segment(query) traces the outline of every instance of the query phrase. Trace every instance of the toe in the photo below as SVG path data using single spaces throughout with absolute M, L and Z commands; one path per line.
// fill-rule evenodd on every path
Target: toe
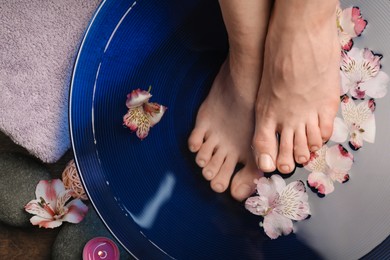
M 277 143 L 275 127 L 267 127 L 259 122 L 260 127 L 256 129 L 252 145 L 253 145 L 255 160 L 256 158 L 257 167 L 261 170 L 265 172 L 273 172 L 276 168 L 275 164 L 277 153 Z
M 245 165 L 239 172 L 237 172 L 233 178 L 231 185 L 231 193 L 232 197 L 239 201 L 242 201 L 252 195 L 255 191 L 256 185 L 254 182 L 254 180 L 259 178 L 263 176 L 263 173 L 258 169 L 257 168 L 255 164 L 253 163 L 252 165 L 250 164 Z
M 209 163 L 204 167 L 202 171 L 204 178 L 208 180 L 212 180 L 216 175 L 219 171 L 226 157 L 226 153 L 221 149 L 217 149 L 217 150 L 213 156 L 212 157 Z
M 198 127 L 192 131 L 192 132 L 188 140 L 188 146 L 190 151 L 193 152 L 198 152 L 201 147 L 204 140 L 205 135 L 206 131 L 205 129 Z
M 196 162 L 200 168 L 201 166 L 202 168 L 206 166 L 210 160 L 214 152 L 217 142 L 216 138 L 210 138 L 206 140 L 206 141 L 201 147 L 196 156 Z
M 294 136 L 294 157 L 296 162 L 300 164 L 302 164 L 308 161 L 310 157 L 310 151 L 309 151 L 307 142 L 306 133 L 305 127 L 303 126 L 295 131 Z
M 321 133 L 318 122 L 318 118 L 314 118 L 310 120 L 310 122 L 306 125 L 306 129 L 308 144 L 308 148 L 309 146 L 310 151 L 314 152 L 318 150 L 322 147 L 323 141 L 321 135 Z
M 232 155 L 228 155 L 222 165 L 220 170 L 210 184 L 212 189 L 216 192 L 220 193 L 225 191 L 228 187 L 230 182 L 231 177 L 233 173 L 237 163 L 237 157 L 236 157 Z
M 284 128 L 281 133 L 280 135 L 279 146 L 279 151 L 277 161 L 277 167 L 280 173 L 289 173 L 293 171 L 295 167 L 295 165 L 293 155 L 293 150 L 294 132 L 292 129 L 288 128 Z
M 332 134 L 333 130 L 334 117 L 327 115 L 329 114 L 325 114 L 321 115 L 320 113 L 319 120 L 319 124 L 321 135 L 321 136 L 323 143 L 328 141 L 330 138 Z

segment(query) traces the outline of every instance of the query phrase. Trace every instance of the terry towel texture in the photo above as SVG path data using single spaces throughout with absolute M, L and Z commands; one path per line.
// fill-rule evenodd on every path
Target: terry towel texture
M 0 10 L 0 130 L 11 137 L 14 142 L 24 147 L 31 153 L 45 162 L 51 163 L 57 161 L 70 147 L 70 141 L 68 121 L 68 99 L 71 73 L 76 55 L 84 32 L 100 0 L 15 0 L 1 2 Z

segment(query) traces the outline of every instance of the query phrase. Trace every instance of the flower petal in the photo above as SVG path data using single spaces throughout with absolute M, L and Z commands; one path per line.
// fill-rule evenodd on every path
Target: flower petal
M 284 179 L 279 175 L 275 174 L 274 174 L 270 177 L 269 181 L 271 182 L 269 182 L 272 186 L 274 190 L 276 190 L 277 193 L 281 194 L 281 192 L 285 189 L 286 185 L 286 183 Z
M 322 172 L 313 172 L 309 174 L 308 178 L 308 182 L 309 186 L 315 189 L 321 194 L 325 195 L 330 193 L 334 191 L 334 185 L 332 179 L 326 174 Z
M 295 181 L 288 184 L 282 192 L 279 199 L 277 207 L 275 207 L 274 211 L 290 219 L 295 220 L 302 220 L 307 218 L 310 213 L 310 208 L 308 202 L 308 195 L 307 195 L 304 183 L 301 181 Z
M 305 164 L 304 168 L 308 170 L 309 171 L 325 171 L 327 167 L 327 165 L 325 159 L 325 155 L 328 148 L 326 145 L 323 145 L 320 150 L 317 151 L 311 154 L 309 161 Z
M 33 200 L 26 204 L 25 209 L 28 213 L 33 214 L 45 219 L 50 220 L 52 219 L 52 216 L 38 204 L 41 202 L 38 200 Z
M 82 221 L 88 211 L 88 207 L 79 199 L 75 199 L 71 201 L 65 206 L 69 209 L 68 210 L 67 214 L 65 214 L 61 220 L 64 221 L 66 221 L 72 223 L 78 223 Z
M 266 197 L 262 196 L 252 196 L 254 197 L 249 197 L 245 202 L 245 208 L 253 214 L 261 216 L 264 216 L 269 208 L 269 205 L 268 200 Z
M 328 148 L 325 158 L 328 165 L 330 169 L 336 169 L 339 171 L 343 171 L 347 172 L 351 169 L 353 162 L 353 155 L 346 150 L 340 143 Z
M 167 108 L 164 106 L 160 105 L 156 103 L 145 103 L 144 106 L 145 113 L 146 113 L 148 117 L 150 122 L 150 126 L 152 127 L 160 121 L 165 112 Z
M 332 135 L 330 139 L 331 140 L 338 143 L 342 143 L 346 141 L 348 137 L 349 133 L 349 129 L 347 125 L 341 118 L 337 117 L 334 119 L 333 131 Z
M 42 197 L 52 208 L 55 212 L 56 202 L 58 194 L 62 193 L 65 189 L 63 182 L 59 179 L 48 180 L 41 180 L 38 184 L 36 188 L 36 197 L 38 200 Z
M 360 36 L 362 32 L 363 32 L 367 25 L 367 21 L 363 19 L 360 11 L 359 7 L 353 7 L 352 10 L 352 17 L 351 17 L 354 24 L 354 30 L 356 35 L 359 36 Z
M 145 103 L 150 99 L 152 95 L 147 91 L 141 90 L 142 89 L 138 89 L 134 90 L 130 93 L 127 96 L 126 105 L 128 108 L 132 108 L 140 106 Z
M 265 233 L 272 239 L 276 239 L 277 238 L 281 235 L 286 235 L 290 234 L 293 230 L 293 225 L 292 220 L 289 219 L 275 212 L 271 212 L 271 213 L 264 217 L 264 221 L 263 225 Z
M 42 218 L 38 216 L 33 216 L 30 220 L 30 222 L 34 225 L 39 225 L 39 227 L 50 228 L 55 228 L 61 225 L 62 223 L 62 221 L 54 220 L 48 220 L 44 218 Z
M 370 143 L 374 143 L 375 141 L 376 132 L 375 115 L 373 114 L 359 127 L 361 127 L 361 131 L 365 131 L 361 133 L 362 137 L 363 140 Z
M 384 72 L 383 71 L 379 71 L 377 75 L 369 80 L 366 81 L 360 84 L 361 89 L 365 91 L 366 95 L 367 95 L 373 98 L 380 98 L 384 97 L 387 93 L 387 90 L 388 84 L 390 80 L 389 76 Z
M 356 37 L 357 35 L 355 32 L 355 24 L 352 18 L 352 13 L 353 15 L 352 8 L 353 7 L 350 7 L 343 10 L 339 19 L 339 22 L 341 27 L 343 31 L 352 37 Z

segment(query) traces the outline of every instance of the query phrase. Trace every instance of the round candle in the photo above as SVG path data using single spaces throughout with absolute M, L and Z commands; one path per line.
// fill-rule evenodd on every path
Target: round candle
M 88 243 L 84 246 L 83 253 L 83 260 L 98 260 L 102 259 L 107 260 L 119 260 L 120 255 L 119 254 L 119 250 L 117 246 L 113 241 L 108 238 L 104 237 L 96 237 L 87 242 Z

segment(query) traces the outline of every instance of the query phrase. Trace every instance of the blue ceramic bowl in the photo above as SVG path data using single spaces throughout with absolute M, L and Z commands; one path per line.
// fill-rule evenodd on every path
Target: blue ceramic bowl
M 241 203 L 235 202 L 228 193 L 218 194 L 212 192 L 207 181 L 203 179 L 200 169 L 194 164 L 194 155 L 187 150 L 187 139 L 193 126 L 196 113 L 227 53 L 227 38 L 217 1 L 197 0 L 138 1 L 120 0 L 106 0 L 101 4 L 88 28 L 76 62 L 71 89 L 70 117 L 72 143 L 78 168 L 90 199 L 104 222 L 118 240 L 134 257 L 144 259 L 287 259 L 304 258 L 317 259 L 322 258 L 292 235 L 273 240 L 266 237 L 258 226 L 259 219 L 246 211 Z M 127 110 L 125 103 L 127 94 L 132 90 L 138 88 L 147 90 L 152 85 L 152 100 L 169 108 L 159 124 L 152 128 L 149 136 L 142 142 L 122 124 L 122 118 Z

